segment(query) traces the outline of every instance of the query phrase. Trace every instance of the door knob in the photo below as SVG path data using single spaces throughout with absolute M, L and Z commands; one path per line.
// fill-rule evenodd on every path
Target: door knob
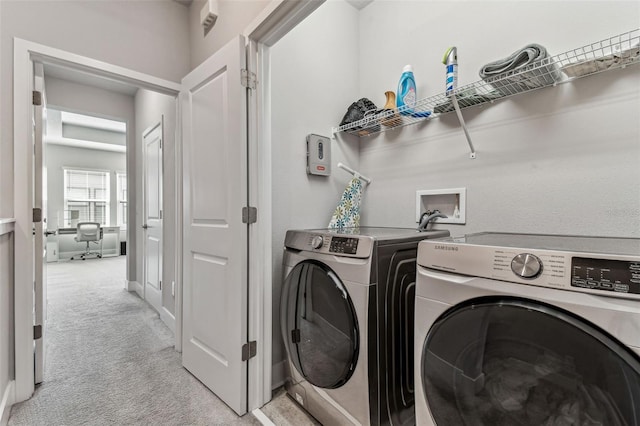
M 147 229 L 149 227 L 147 226 L 149 225 L 145 224 L 141 226 L 143 229 Z
M 45 237 L 46 236 L 55 235 L 58 233 L 55 231 L 48 231 L 48 230 L 44 232 Z

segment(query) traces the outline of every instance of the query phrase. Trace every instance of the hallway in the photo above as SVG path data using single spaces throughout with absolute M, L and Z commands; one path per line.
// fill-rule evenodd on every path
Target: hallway
M 135 294 L 125 291 L 125 256 L 120 257 L 56 263 L 48 263 L 48 305 L 46 333 L 45 381 L 36 388 L 34 396 L 29 400 L 12 406 L 9 425 L 43 425 L 160 424 L 165 425 L 204 424 L 261 424 L 251 413 L 240 418 L 181 366 L 180 354 L 173 348 L 173 334 L 160 319 L 157 313 Z

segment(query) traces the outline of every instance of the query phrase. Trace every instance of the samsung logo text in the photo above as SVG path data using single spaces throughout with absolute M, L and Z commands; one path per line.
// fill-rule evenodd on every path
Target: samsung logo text
M 435 250 L 454 251 L 458 251 L 459 249 L 460 248 L 456 246 L 442 245 L 435 245 Z

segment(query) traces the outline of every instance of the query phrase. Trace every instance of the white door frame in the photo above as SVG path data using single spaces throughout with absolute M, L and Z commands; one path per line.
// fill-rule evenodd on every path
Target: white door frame
M 249 312 L 257 314 L 249 317 L 248 325 L 249 341 L 257 340 L 257 356 L 249 360 L 248 383 L 249 410 L 257 409 L 271 400 L 272 388 L 272 348 L 273 344 L 272 329 L 272 315 L 280 315 L 273 311 L 272 294 L 273 269 L 272 260 L 272 202 L 271 127 L 271 112 L 269 47 L 273 45 L 320 6 L 326 0 L 302 0 L 296 2 L 273 0 L 253 22 L 242 32 L 248 42 L 247 69 L 257 75 L 257 90 L 248 92 L 248 116 L 250 125 L 248 129 L 248 168 L 258 172 L 249 174 L 249 204 L 258 207 L 257 222 L 249 227 Z
M 250 264 L 249 269 L 249 339 L 258 341 L 257 356 L 249 360 L 249 393 L 248 398 L 249 410 L 257 409 L 271 399 L 272 311 L 271 216 L 270 101 L 268 82 L 268 47 L 272 45 L 321 5 L 326 0 L 302 0 L 295 2 L 273 0 L 243 33 L 249 42 L 248 68 L 258 76 L 259 84 L 255 94 L 249 94 L 249 118 L 253 125 L 249 126 L 249 166 L 258 172 L 249 176 L 250 203 L 259 209 L 258 221 L 249 229 Z M 31 96 L 34 62 L 55 64 L 124 82 L 178 98 L 181 88 L 180 84 L 122 67 L 14 37 L 14 177 L 15 259 L 22 259 L 15 266 L 14 312 L 15 342 L 15 403 L 29 399 L 34 392 L 33 349 L 33 273 L 31 268 L 34 258 L 32 247 L 32 200 L 33 190 L 31 150 Z M 176 128 L 176 225 L 176 253 L 182 253 L 182 184 L 182 151 L 181 128 L 179 124 Z M 176 254 L 176 349 L 181 351 L 182 317 L 182 258 Z M 180 99 L 176 101 L 177 123 L 181 123 Z M 129 224 L 127 232 L 133 231 L 138 224 Z M 128 176 L 135 176 L 134 170 L 127 170 Z
M 30 117 L 33 64 L 37 62 L 61 65 L 74 69 L 109 78 L 177 97 L 181 86 L 176 83 L 54 48 L 15 38 L 14 43 L 14 194 L 15 238 L 15 259 L 21 259 L 15 266 L 14 310 L 15 344 L 15 402 L 20 402 L 30 398 L 34 391 L 33 324 L 32 316 L 33 302 L 33 276 L 32 267 L 34 260 L 34 254 L 32 248 L 32 232 L 33 184 L 32 175 L 33 165 L 31 157 L 32 149 L 31 144 L 32 138 Z M 127 233 L 135 231 L 135 224 L 127 229 Z M 135 170 L 127 170 L 129 176 L 135 176 Z M 131 150 L 135 142 L 130 140 Z

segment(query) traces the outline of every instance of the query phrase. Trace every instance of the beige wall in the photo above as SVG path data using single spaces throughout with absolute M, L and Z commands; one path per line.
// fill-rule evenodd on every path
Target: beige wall
M 192 70 L 243 31 L 272 0 L 218 0 L 219 16 L 214 26 L 205 37 L 203 28 L 200 24 L 200 12 L 205 4 L 205 0 L 194 0 L 189 10 L 190 34 L 190 49 L 191 55 L 190 66 Z

